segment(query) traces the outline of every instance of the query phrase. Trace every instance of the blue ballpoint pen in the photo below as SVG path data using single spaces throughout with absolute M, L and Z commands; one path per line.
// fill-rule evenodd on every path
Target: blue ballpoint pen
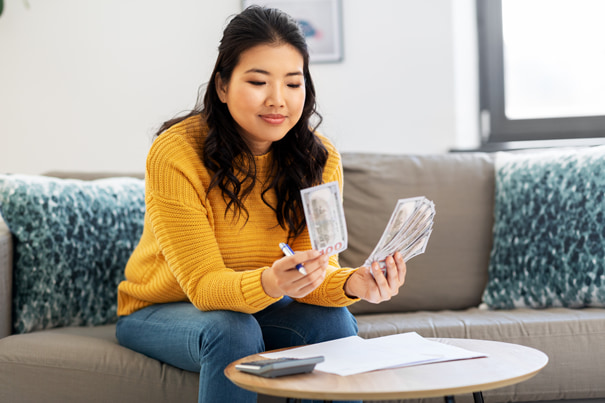
M 284 243 L 280 243 L 279 246 L 285 256 L 293 256 L 294 254 L 293 250 L 292 250 L 288 244 Z M 308 275 L 303 265 L 301 264 L 297 264 L 296 267 L 299 272 L 304 275 Z

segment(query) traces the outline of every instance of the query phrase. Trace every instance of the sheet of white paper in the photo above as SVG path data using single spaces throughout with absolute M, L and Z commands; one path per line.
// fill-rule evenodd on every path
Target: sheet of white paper
M 390 354 L 396 355 L 400 357 L 407 357 L 412 354 L 420 352 L 428 356 L 434 356 L 430 362 L 439 362 L 466 359 L 485 357 L 485 354 L 478 353 L 458 347 L 426 339 L 414 332 L 398 334 L 371 339 L 367 339 L 366 342 L 375 343 Z M 410 364 L 405 364 L 399 366 L 412 365 Z
M 381 369 L 453 360 L 485 357 L 485 355 L 460 348 L 429 340 L 423 338 L 415 332 L 406 333 L 370 339 L 365 339 L 355 336 L 305 346 L 278 352 L 260 354 L 264 357 L 269 358 L 289 357 L 302 358 L 320 355 L 325 356 L 325 361 L 316 365 L 317 370 L 344 376 Z

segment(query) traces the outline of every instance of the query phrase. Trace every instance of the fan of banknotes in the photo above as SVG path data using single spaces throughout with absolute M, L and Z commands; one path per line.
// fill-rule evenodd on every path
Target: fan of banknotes
M 425 252 L 429 237 L 431 235 L 435 213 L 434 203 L 423 197 L 413 197 L 399 200 L 378 243 L 370 255 L 364 263 L 365 267 L 376 261 L 383 265 L 386 257 L 390 256 L 399 251 L 406 262 L 412 258 Z
M 367 266 L 376 261 L 383 267 L 385 259 L 398 251 L 402 254 L 405 261 L 425 252 L 428 241 L 432 231 L 435 209 L 434 203 L 424 197 L 412 197 L 398 200 L 394 210 L 378 243 L 363 265 Z M 347 231 L 340 190 L 337 181 L 301 190 L 301 194 L 306 221 L 313 249 L 318 250 L 331 255 L 346 250 L 347 246 Z

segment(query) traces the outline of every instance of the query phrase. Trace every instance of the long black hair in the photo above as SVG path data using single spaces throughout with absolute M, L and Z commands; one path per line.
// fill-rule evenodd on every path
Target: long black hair
M 220 189 L 229 209 L 233 209 L 237 216 L 248 213 L 243 202 L 256 184 L 256 169 L 254 156 L 236 129 L 236 125 L 226 105 L 219 99 L 215 79 L 219 74 L 223 83 L 228 83 L 242 53 L 255 46 L 267 44 L 273 45 L 288 44 L 297 49 L 303 57 L 303 71 L 306 96 L 301 117 L 292 129 L 280 140 L 272 144 L 273 158 L 271 179 L 261 193 L 264 203 L 274 210 L 280 227 L 288 230 L 290 237 L 295 237 L 303 232 L 306 223 L 302 209 L 300 189 L 322 183 L 323 172 L 329 153 L 314 133 L 322 119 L 316 108 L 316 93 L 309 69 L 309 54 L 303 33 L 296 21 L 280 10 L 251 5 L 233 18 L 224 30 L 215 66 L 202 99 L 188 115 L 165 122 L 158 131 L 158 135 L 173 125 L 195 115 L 201 115 L 208 126 L 209 131 L 202 148 L 200 155 L 205 166 L 213 175 L 208 191 L 215 187 Z M 275 191 L 277 202 L 272 206 L 264 196 L 271 190 Z M 311 127 L 313 117 L 317 122 Z M 238 173 L 243 176 L 243 181 L 238 178 Z

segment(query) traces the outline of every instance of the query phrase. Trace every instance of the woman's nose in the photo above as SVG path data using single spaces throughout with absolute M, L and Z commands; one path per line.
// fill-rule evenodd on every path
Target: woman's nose
M 280 107 L 280 108 L 284 106 L 284 99 L 282 91 L 283 90 L 279 87 L 273 87 L 269 92 L 267 96 L 266 103 L 267 106 L 274 107 Z

